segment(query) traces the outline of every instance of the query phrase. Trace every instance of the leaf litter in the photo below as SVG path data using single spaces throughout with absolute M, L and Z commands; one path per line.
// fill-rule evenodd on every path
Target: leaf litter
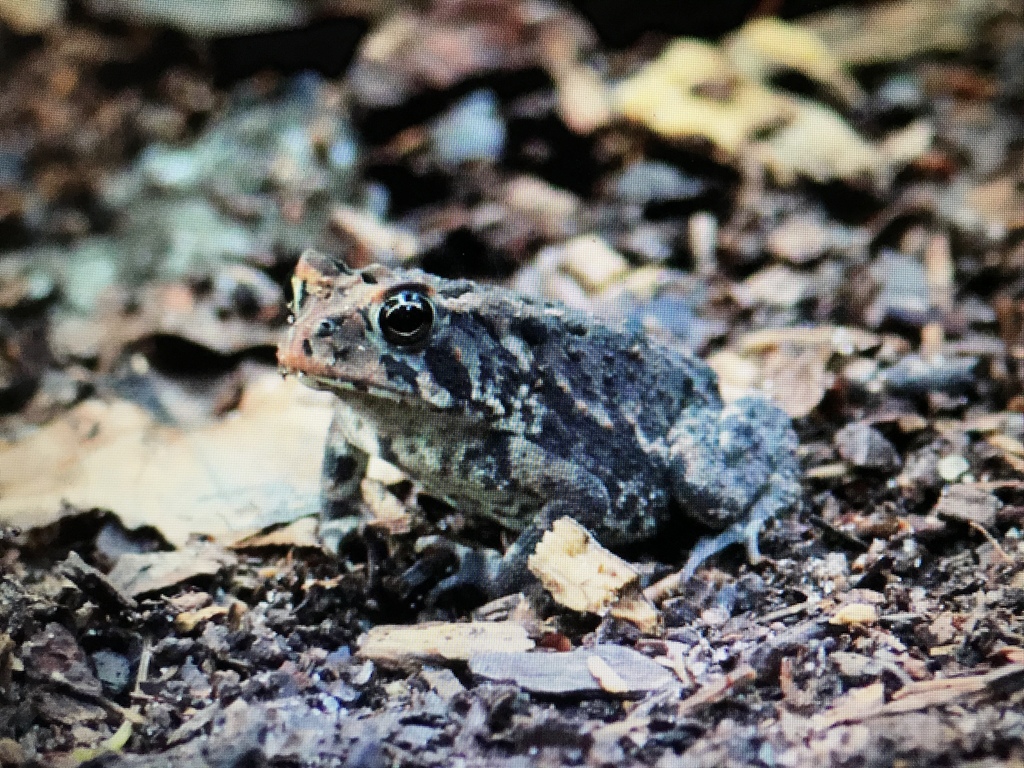
M 352 765 L 547 762 L 552 764 L 731 765 L 973 761 L 982 766 L 1020 757 L 1024 497 L 1020 295 L 1021 237 L 1015 148 L 1021 95 L 1019 10 L 1003 2 L 906 0 L 857 8 L 841 6 L 791 21 L 755 18 L 723 37 L 648 38 L 611 50 L 599 22 L 560 5 L 437 1 L 411 10 L 384 3 L 341 4 L 370 28 L 342 82 L 271 74 L 224 86 L 206 67 L 219 53 L 200 62 L 182 45 L 156 83 L 124 63 L 161 48 L 148 23 L 171 24 L 198 36 L 244 29 L 230 12 L 202 29 L 165 9 L 139 5 L 130 37 L 90 19 L 102 3 L 87 3 L 69 18 L 62 3 L 0 4 L 0 18 L 17 30 L 60 30 L 25 43 L 1 72 L 9 99 L 0 120 L 20 140 L 0 152 L 0 222 L 18 247 L 0 253 L 0 763 L 75 765 L 97 756 L 109 765 L 345 762 Z M 359 262 L 398 262 L 496 281 L 620 317 L 712 358 L 728 398 L 767 392 L 796 419 L 805 471 L 806 508 L 768 528 L 760 566 L 725 554 L 685 584 L 677 577 L 684 542 L 623 554 L 631 582 L 569 607 L 541 588 L 482 606 L 468 622 L 470 602 L 429 603 L 425 589 L 452 564 L 445 539 L 502 543 L 500 533 L 475 525 L 386 468 L 376 468 L 335 558 L 319 548 L 314 516 L 328 404 L 275 378 L 264 363 L 285 316 L 284 287 L 298 248 L 330 242 Z M 554 555 L 562 590 L 585 587 L 608 563 L 587 549 Z M 260 22 L 299 30 L 321 5 L 280 2 Z

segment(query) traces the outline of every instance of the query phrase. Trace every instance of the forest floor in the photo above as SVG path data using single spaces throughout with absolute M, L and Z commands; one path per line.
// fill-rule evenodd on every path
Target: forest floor
M 702 38 L 650 31 L 623 39 L 566 3 L 434 0 L 413 6 L 325 0 L 260 4 L 267 17 L 199 16 L 190 2 L 150 5 L 87 1 L 0 6 L 0 345 L 0 766 L 485 765 L 1024 766 L 1024 14 L 1018 2 L 917 0 L 842 5 L 785 21 L 752 12 Z M 800 440 L 803 504 L 767 524 L 758 564 L 731 548 L 680 581 L 690 542 L 667 537 L 618 552 L 625 578 L 586 606 L 540 586 L 488 604 L 470 593 L 426 598 L 451 565 L 440 540 L 500 549 L 508 535 L 430 497 L 388 465 L 374 466 L 362 489 L 367 513 L 332 554 L 318 538 L 319 475 L 332 398 L 280 378 L 274 354 L 288 327 L 291 270 L 307 247 L 341 255 L 357 268 L 375 262 L 501 285 L 642 327 L 710 362 L 726 400 L 758 391 L 790 414 Z

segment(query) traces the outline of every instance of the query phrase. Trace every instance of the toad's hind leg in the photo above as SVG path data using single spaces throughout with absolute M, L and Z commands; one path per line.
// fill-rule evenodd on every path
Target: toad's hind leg
M 684 581 L 692 577 L 700 565 L 706 560 L 734 544 L 743 544 L 746 550 L 748 561 L 752 564 L 758 564 L 762 559 L 758 542 L 759 536 L 766 522 L 780 513 L 797 505 L 799 501 L 799 495 L 780 495 L 777 489 L 773 489 L 769 494 L 758 499 L 748 511 L 748 516 L 734 523 L 720 533 L 703 537 L 697 543 L 691 551 L 681 574 Z
M 726 406 L 718 420 L 709 422 L 700 415 L 682 422 L 669 434 L 675 469 L 674 496 L 688 513 L 719 531 L 700 540 L 691 552 L 682 574 L 688 579 L 705 560 L 733 544 L 743 543 L 751 562 L 759 562 L 758 537 L 766 522 L 775 516 L 798 507 L 801 499 L 800 470 L 796 455 L 798 441 L 788 416 L 768 401 L 758 398 L 744 398 Z

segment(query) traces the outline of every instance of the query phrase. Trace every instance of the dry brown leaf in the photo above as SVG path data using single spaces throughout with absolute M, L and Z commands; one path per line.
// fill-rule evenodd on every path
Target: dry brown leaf
M 267 547 L 310 548 L 320 548 L 321 544 L 318 534 L 319 523 L 316 517 L 304 517 L 291 523 L 267 532 L 243 538 L 231 544 L 230 549 L 253 549 Z
M 182 549 L 174 551 L 137 554 L 132 553 L 121 556 L 107 577 L 119 590 L 133 597 L 166 589 L 198 576 L 214 576 L 223 568 L 233 564 L 237 561 L 235 555 L 217 545 L 206 542 L 192 542 Z
M 870 6 L 847 5 L 802 18 L 802 26 L 814 31 L 837 56 L 848 65 L 861 65 L 897 61 L 928 51 L 955 51 L 964 49 L 974 41 L 983 24 L 1003 10 L 1010 10 L 1013 0 L 899 0 Z
M 831 353 L 821 348 L 798 350 L 785 348 L 767 356 L 762 366 L 762 390 L 792 418 L 801 418 L 811 413 L 818 405 L 833 385 L 834 376 L 825 368 Z
M 691 39 L 680 39 L 668 45 L 659 57 L 617 87 L 614 93 L 615 107 L 620 115 L 645 125 L 669 138 L 705 138 L 729 154 L 737 155 L 754 133 L 785 121 L 791 114 L 790 100 L 743 76 L 717 46 Z
M 385 82 L 396 93 L 415 88 L 447 89 L 458 82 L 484 73 L 527 64 L 535 59 L 535 52 L 525 45 L 524 32 L 527 22 L 516 3 L 500 1 L 478 5 L 478 13 L 454 13 L 444 4 L 436 4 L 421 11 L 410 8 L 399 10 L 373 29 L 362 43 L 354 67 L 359 78 L 371 78 Z
M 718 373 L 723 396 L 726 400 L 735 400 L 756 390 L 768 396 L 794 418 L 800 418 L 812 412 L 833 385 L 835 376 L 828 368 L 833 355 L 850 356 L 877 346 L 880 342 L 878 335 L 847 327 L 826 325 L 812 328 L 766 329 L 748 333 L 736 342 L 732 348 L 718 353 L 709 360 L 711 367 Z
M 754 160 L 785 185 L 802 176 L 822 183 L 837 179 L 888 187 L 895 169 L 914 160 L 929 148 L 932 136 L 930 124 L 917 124 L 877 143 L 860 136 L 843 117 L 829 107 L 779 91 L 760 80 L 780 68 L 794 68 L 822 82 L 850 101 L 860 99 L 860 90 L 811 30 L 773 20 L 754 20 L 733 35 L 723 48 L 691 39 L 678 39 L 667 46 L 658 58 L 618 85 L 613 95 L 616 113 L 671 139 L 704 139 L 733 159 L 744 157 Z
M 200 290 L 180 282 L 157 282 L 142 286 L 130 295 L 121 287 L 110 287 L 101 297 L 99 310 L 94 316 L 86 317 L 66 313 L 58 315 L 49 334 L 49 341 L 58 358 L 83 358 L 98 357 L 101 370 L 108 370 L 129 345 L 158 336 L 168 336 L 184 339 L 221 355 L 233 355 L 246 350 L 276 346 L 280 338 L 285 304 L 283 291 L 263 272 L 244 264 L 222 266 L 212 275 L 210 290 Z M 253 316 L 240 314 L 236 297 L 243 294 L 254 301 Z
M 856 181 L 861 179 L 879 184 L 884 189 L 890 181 L 889 158 L 879 147 L 861 137 L 838 113 L 828 107 L 803 99 L 789 98 L 786 123 L 752 146 L 753 155 L 781 184 L 791 184 L 800 176 L 822 183 L 837 179 Z
M 769 351 L 758 360 L 750 359 L 730 350 L 717 353 L 707 361 L 719 376 L 722 396 L 728 403 L 756 392 L 768 397 L 792 417 L 799 418 L 812 412 L 832 386 L 835 376 L 828 371 L 826 365 L 832 353 L 826 346 L 801 347 L 787 344 L 781 348 Z
M 735 66 L 751 79 L 766 80 L 780 71 L 789 70 L 797 72 L 826 86 L 849 106 L 858 103 L 865 95 L 854 79 L 845 71 L 843 62 L 831 52 L 816 32 L 802 25 L 786 22 L 774 17 L 763 17 L 749 22 L 724 40 L 724 50 Z
M 271 374 L 249 384 L 238 410 L 203 428 L 184 430 L 158 423 L 149 413 L 126 401 L 86 401 L 63 417 L 16 443 L 0 444 L 0 523 L 27 529 L 46 526 L 77 510 L 103 509 L 113 511 L 129 530 L 152 525 L 172 544 L 182 547 L 193 534 L 202 534 L 226 544 L 265 528 L 319 511 L 320 456 L 331 414 L 331 398 Z

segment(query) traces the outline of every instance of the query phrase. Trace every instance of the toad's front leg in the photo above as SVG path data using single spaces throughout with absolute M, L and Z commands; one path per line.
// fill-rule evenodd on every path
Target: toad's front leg
M 365 476 L 369 458 L 367 453 L 354 445 L 345 435 L 345 426 L 350 419 L 349 415 L 336 411 L 333 417 L 328 431 L 321 472 L 321 513 L 320 534 L 322 542 L 332 551 L 336 551 L 342 538 L 352 530 L 351 519 L 361 515 L 360 483 Z
M 549 454 L 526 440 L 515 438 L 509 444 L 509 457 L 518 469 L 517 482 L 530 490 L 530 495 L 543 500 L 522 529 L 517 539 L 502 556 L 491 550 L 460 550 L 458 570 L 438 584 L 431 592 L 430 600 L 458 588 L 471 586 L 490 598 L 496 598 L 522 589 L 534 580 L 528 569 L 528 560 L 543 536 L 557 519 L 566 516 L 573 518 L 600 538 L 609 538 L 603 534 L 615 525 L 615 516 L 608 489 L 600 479 L 580 465 Z
M 796 454 L 798 440 L 788 416 L 764 398 L 748 397 L 727 405 L 716 420 L 709 420 L 706 413 L 685 416 L 673 427 L 668 436 L 675 498 L 686 513 L 720 532 L 701 539 L 691 552 L 682 575 L 688 579 L 703 561 L 736 542 L 744 544 L 751 563 L 760 560 L 758 537 L 767 520 L 798 507 L 801 499 L 800 469 Z

